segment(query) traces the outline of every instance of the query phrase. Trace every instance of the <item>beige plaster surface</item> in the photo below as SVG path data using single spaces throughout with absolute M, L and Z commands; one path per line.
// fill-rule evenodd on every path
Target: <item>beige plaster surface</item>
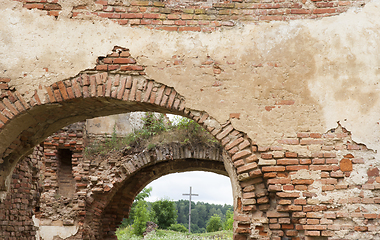
M 261 145 L 276 145 L 279 138 L 294 137 L 299 131 L 323 132 L 336 127 L 338 122 L 352 132 L 354 140 L 374 150 L 379 149 L 379 95 L 378 91 L 380 54 L 379 32 L 380 26 L 380 0 L 371 1 L 362 9 L 353 8 L 343 14 L 318 20 L 303 20 L 239 25 L 231 29 L 212 33 L 155 31 L 144 28 L 130 28 L 121 26 L 111 21 L 97 18 L 78 20 L 62 17 L 57 20 L 38 10 L 29 10 L 22 8 L 20 3 L 7 0 L 0 0 L 2 23 L 0 27 L 0 77 L 10 77 L 12 86 L 29 98 L 35 89 L 43 93 L 43 86 L 75 76 L 80 72 L 94 67 L 98 56 L 106 56 L 115 45 L 128 48 L 138 63 L 146 66 L 147 77 L 173 87 L 186 98 L 187 107 L 208 113 L 221 123 L 225 122 L 231 113 L 240 113 L 240 119 L 233 119 L 233 127 L 248 134 L 251 139 Z M 221 74 L 214 74 L 213 68 L 201 66 L 206 59 L 212 59 L 221 70 Z M 275 105 L 282 100 L 293 100 L 295 105 Z M 69 1 L 63 11 L 80 3 Z M 174 66 L 173 59 L 181 59 L 183 64 Z M 265 106 L 275 106 L 271 111 L 265 110 Z
M 59 239 L 66 239 L 74 235 L 78 232 L 79 227 L 77 226 L 55 226 L 43 225 L 39 219 L 34 216 L 33 217 L 33 221 L 35 226 L 39 228 L 36 234 L 36 239 L 39 240 L 51 240 L 55 239 L 59 236 Z

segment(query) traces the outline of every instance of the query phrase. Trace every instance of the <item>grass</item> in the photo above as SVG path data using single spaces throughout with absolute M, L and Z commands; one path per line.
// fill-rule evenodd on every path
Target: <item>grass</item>
M 143 240 L 141 239 L 148 240 L 181 240 L 185 239 L 192 240 L 232 240 L 233 236 L 232 230 L 225 230 L 216 232 L 206 233 L 202 233 L 194 234 L 175 232 L 176 231 L 158 229 L 157 231 L 149 233 L 145 238 L 141 236 L 132 235 L 130 227 L 121 230 L 119 229 L 116 234 L 117 234 L 118 240 Z

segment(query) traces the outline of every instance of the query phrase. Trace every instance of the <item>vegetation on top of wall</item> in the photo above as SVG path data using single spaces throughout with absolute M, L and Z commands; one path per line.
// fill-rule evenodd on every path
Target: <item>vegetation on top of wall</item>
M 152 149 L 158 146 L 173 142 L 177 142 L 185 144 L 195 145 L 200 144 L 208 146 L 214 146 L 219 143 L 213 136 L 194 121 L 183 117 L 176 117 L 174 121 L 170 122 L 165 116 L 164 114 L 160 114 L 148 112 L 142 119 L 143 121 L 143 127 L 124 137 L 118 137 L 116 133 L 116 129 L 115 125 L 111 137 L 105 137 L 103 141 L 98 140 L 90 144 L 85 149 L 85 155 L 88 156 L 101 154 L 104 155 L 109 152 L 123 149 L 128 151 L 134 149 L 133 152 L 138 152 L 143 149 Z

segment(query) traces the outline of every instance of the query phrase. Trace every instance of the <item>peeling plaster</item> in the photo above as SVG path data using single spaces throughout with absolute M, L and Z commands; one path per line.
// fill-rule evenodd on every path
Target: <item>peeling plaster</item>
M 276 22 L 239 25 L 229 30 L 223 30 L 212 33 L 155 31 L 143 28 L 130 28 L 121 26 L 109 20 L 97 18 L 86 20 L 79 20 L 46 16 L 42 11 L 22 9 L 20 2 L 1 0 L 1 10 L 4 21 L 0 29 L 0 69 L 5 70 L 0 75 L 12 78 L 11 85 L 27 97 L 31 96 L 35 90 L 41 86 L 40 92 L 44 92 L 43 86 L 74 76 L 83 70 L 94 68 L 97 56 L 105 56 L 116 45 L 129 48 L 132 56 L 141 64 L 146 66 L 147 76 L 174 88 L 185 97 L 188 108 L 207 112 L 219 122 L 223 123 L 227 121 L 231 112 L 239 112 L 241 117 L 233 120 L 234 127 L 245 132 L 255 142 L 262 145 L 276 145 L 275 139 L 285 136 L 294 137 L 296 132 L 305 130 L 323 132 L 335 126 L 337 121 L 350 130 L 355 141 L 361 143 L 377 151 L 379 147 L 380 119 L 377 81 L 378 82 L 380 47 L 378 43 L 380 19 L 379 15 L 380 1 L 374 0 L 359 11 L 355 8 L 341 15 L 317 20 L 297 20 L 289 22 Z M 213 59 L 223 71 L 217 76 L 209 69 L 201 68 L 201 64 L 208 57 Z M 63 8 L 67 9 L 82 4 L 92 5 L 92 1 L 65 1 Z M 180 56 L 183 60 L 183 64 L 179 66 L 162 67 L 170 63 L 173 56 Z M 294 105 L 276 105 L 277 100 L 294 100 Z M 272 111 L 266 111 L 264 106 L 273 106 Z M 212 86 L 216 80 L 222 84 L 217 87 Z

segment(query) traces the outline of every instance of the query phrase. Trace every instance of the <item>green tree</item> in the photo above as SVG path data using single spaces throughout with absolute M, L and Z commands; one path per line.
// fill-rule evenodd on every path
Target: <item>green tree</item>
M 137 202 L 137 203 L 135 211 L 135 215 L 134 222 L 132 226 L 133 228 L 133 232 L 135 235 L 142 236 L 146 229 L 146 223 L 149 219 L 149 214 L 147 208 L 147 203 L 143 200 L 141 200 Z
M 222 229 L 222 222 L 220 216 L 216 214 L 214 214 L 210 219 L 207 224 L 206 228 L 207 232 L 213 232 L 218 231 Z
M 128 218 L 123 219 L 122 223 L 120 227 L 123 228 L 124 228 L 129 225 L 133 224 L 135 217 L 135 212 L 136 206 L 139 201 L 143 201 L 146 198 L 150 196 L 152 189 L 152 187 L 148 187 L 150 188 L 144 188 L 135 198 L 130 210 Z
M 152 209 L 151 209 L 154 214 L 153 216 L 155 221 L 161 229 L 166 229 L 172 224 L 178 223 L 177 222 L 177 210 L 174 202 L 167 199 L 162 199 L 160 200 L 152 203 Z
M 226 213 L 226 218 L 224 224 L 224 230 L 232 230 L 233 228 L 233 221 L 234 223 L 233 217 L 233 213 L 232 211 L 228 209 Z

